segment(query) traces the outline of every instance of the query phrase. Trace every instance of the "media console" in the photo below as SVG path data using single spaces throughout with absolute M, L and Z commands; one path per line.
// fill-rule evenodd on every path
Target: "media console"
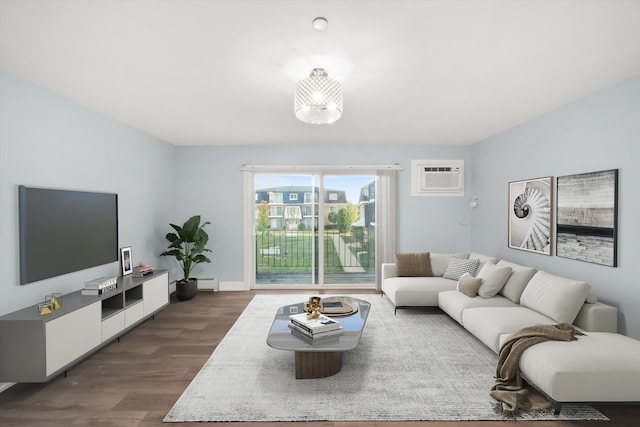
M 156 270 L 153 274 L 142 277 L 123 276 L 118 278 L 117 289 L 104 295 L 96 296 L 81 295 L 81 290 L 60 297 L 61 308 L 50 314 L 41 316 L 38 312 L 36 305 L 0 317 L 0 382 L 46 382 L 67 370 L 78 362 L 155 314 L 169 303 L 168 272 Z

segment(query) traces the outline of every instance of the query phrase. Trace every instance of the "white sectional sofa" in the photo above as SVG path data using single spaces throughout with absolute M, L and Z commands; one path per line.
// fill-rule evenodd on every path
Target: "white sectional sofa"
M 617 333 L 617 308 L 598 302 L 587 283 L 557 276 L 527 267 L 473 252 L 456 254 L 430 254 L 432 277 L 399 277 L 396 263 L 382 264 L 382 291 L 396 309 L 407 306 L 437 306 L 496 353 L 510 335 L 527 326 L 538 324 L 570 323 L 586 334 L 576 341 L 566 342 L 551 341 L 535 345 L 525 351 L 520 360 L 521 372 L 528 382 L 555 402 L 555 412 L 559 413 L 562 403 L 590 402 L 640 402 L 640 341 Z M 458 290 L 458 280 L 446 278 L 451 263 L 462 259 L 477 259 L 479 265 L 475 273 L 483 279 L 475 282 L 490 286 L 490 291 L 472 297 Z M 491 282 L 497 272 L 501 272 L 506 279 L 503 284 Z

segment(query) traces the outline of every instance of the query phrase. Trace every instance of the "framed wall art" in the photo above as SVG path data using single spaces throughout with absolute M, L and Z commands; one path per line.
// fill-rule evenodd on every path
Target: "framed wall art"
M 551 226 L 553 201 L 552 196 L 552 176 L 539 178 L 509 182 L 508 247 L 551 256 Z
M 617 204 L 618 182 L 618 169 L 557 177 L 557 205 L 556 256 L 598 264 L 617 267 L 617 226 L 618 208 Z
M 121 260 L 122 272 L 123 276 L 133 273 L 133 267 L 132 252 L 131 247 L 124 247 L 120 249 L 121 256 Z

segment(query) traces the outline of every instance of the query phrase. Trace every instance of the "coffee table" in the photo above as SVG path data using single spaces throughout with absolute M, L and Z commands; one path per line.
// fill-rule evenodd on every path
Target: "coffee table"
M 290 314 L 304 313 L 304 302 L 284 306 L 279 308 L 268 335 L 267 343 L 270 347 L 281 350 L 295 351 L 295 379 L 306 379 L 323 378 L 336 374 L 341 370 L 344 352 L 349 351 L 357 347 L 365 325 L 370 309 L 370 302 L 351 297 L 333 296 L 325 300 L 341 301 L 350 305 L 357 311 L 351 315 L 334 317 L 344 329 L 342 334 L 335 337 L 316 339 L 306 339 L 298 334 L 294 333 L 288 325 Z

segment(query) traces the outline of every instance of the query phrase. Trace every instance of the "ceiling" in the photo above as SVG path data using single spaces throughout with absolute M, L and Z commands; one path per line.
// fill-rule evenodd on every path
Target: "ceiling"
M 333 0 L 0 0 L 0 67 L 110 117 L 176 145 L 351 144 L 468 145 L 484 139 L 640 73 L 640 1 L 634 0 Z M 293 92 L 296 81 L 307 76 L 313 67 L 321 67 L 344 84 L 344 112 L 341 119 L 332 125 L 310 125 L 296 120 L 293 113 Z M 314 30 L 311 23 L 317 16 L 327 17 L 329 24 L 325 31 Z

